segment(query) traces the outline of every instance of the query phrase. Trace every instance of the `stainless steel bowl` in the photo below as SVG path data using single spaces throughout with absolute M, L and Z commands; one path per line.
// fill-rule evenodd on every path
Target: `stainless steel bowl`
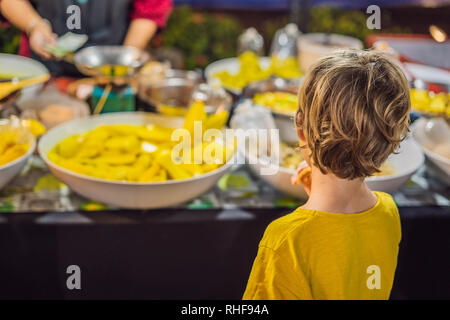
M 150 76 L 142 75 L 139 80 L 139 84 L 138 95 L 140 99 L 156 107 L 161 104 L 163 104 L 184 107 L 188 105 L 191 97 L 197 85 L 203 82 L 202 76 L 198 72 L 173 69 L 169 69 L 164 73 L 163 78 L 155 78 Z
M 270 79 L 255 82 L 250 84 L 243 89 L 242 96 L 251 100 L 256 93 L 273 92 L 278 91 L 289 92 L 295 94 L 297 94 L 301 81 L 301 79 L 287 79 L 275 77 L 268 78 Z
M 202 83 L 203 79 L 199 73 L 192 71 L 175 70 L 173 69 L 167 71 L 165 79 L 150 83 L 140 83 L 139 90 L 139 98 L 152 105 L 158 110 L 162 106 L 171 106 L 185 108 L 189 107 L 193 99 L 199 99 L 205 101 L 206 113 L 213 113 L 220 109 L 230 110 L 232 102 L 232 96 L 220 88 L 214 89 L 204 83 Z
M 146 52 L 137 48 L 129 46 L 93 46 L 82 49 L 74 55 L 74 63 L 81 73 L 91 76 L 118 76 L 112 72 L 114 72 L 114 67 L 120 67 L 120 76 L 128 76 L 134 74 L 137 69 L 139 68 L 150 59 L 150 55 Z M 103 68 L 107 66 L 113 67 L 111 68 Z

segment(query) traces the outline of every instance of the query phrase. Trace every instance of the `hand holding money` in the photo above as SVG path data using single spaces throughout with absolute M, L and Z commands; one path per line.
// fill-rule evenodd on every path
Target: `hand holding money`
M 56 58 L 62 58 L 68 54 L 74 52 L 85 44 L 88 40 L 88 36 L 83 34 L 77 34 L 69 32 L 58 38 L 57 42 L 52 45 L 46 45 L 46 49 Z
M 52 54 L 46 48 L 47 46 L 51 46 L 56 44 L 57 39 L 57 35 L 53 33 L 51 25 L 47 20 L 41 19 L 31 21 L 31 22 L 27 30 L 28 35 L 31 49 L 43 58 L 48 59 L 52 58 Z

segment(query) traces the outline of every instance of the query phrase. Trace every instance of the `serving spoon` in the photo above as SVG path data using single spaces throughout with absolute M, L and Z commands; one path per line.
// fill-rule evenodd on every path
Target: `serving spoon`
M 44 74 L 39 76 L 16 81 L 0 82 L 0 100 L 6 97 L 15 91 L 19 90 L 25 87 L 40 83 L 45 82 L 50 79 L 50 75 L 48 74 Z

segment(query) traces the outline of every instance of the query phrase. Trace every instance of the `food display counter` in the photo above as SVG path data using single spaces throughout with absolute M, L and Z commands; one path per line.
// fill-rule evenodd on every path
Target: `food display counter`
M 239 193 L 236 187 L 229 191 L 219 183 L 214 189 L 197 199 L 177 207 L 149 210 L 126 210 L 104 206 L 79 196 L 55 181 L 38 159 L 33 159 L 33 165 L 28 173 L 20 177 L 2 192 L 0 199 L 0 248 L 2 255 L 0 267 L 1 298 L 53 298 L 76 299 L 82 298 L 171 299 L 239 299 L 243 293 L 259 240 L 268 224 L 273 220 L 292 211 L 300 202 L 275 190 L 249 172 L 246 166 L 232 168 L 231 176 L 248 179 L 250 183 Z M 396 278 L 391 299 L 450 298 L 449 279 L 450 258 L 442 248 L 449 248 L 450 209 L 449 204 L 450 190 L 421 168 L 394 196 L 399 208 L 402 224 L 402 238 Z M 66 286 L 66 268 L 71 265 L 79 265 L 82 272 L 82 290 L 69 291 Z M 226 175 L 224 179 L 233 179 Z

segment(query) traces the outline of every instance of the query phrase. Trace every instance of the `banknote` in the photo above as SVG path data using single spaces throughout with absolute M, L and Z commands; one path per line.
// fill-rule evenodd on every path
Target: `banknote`
M 69 32 L 58 38 L 56 46 L 52 46 L 48 45 L 46 47 L 47 50 L 56 57 L 62 57 L 69 53 L 74 52 L 85 44 L 88 40 L 88 36 L 84 34 L 77 34 Z

